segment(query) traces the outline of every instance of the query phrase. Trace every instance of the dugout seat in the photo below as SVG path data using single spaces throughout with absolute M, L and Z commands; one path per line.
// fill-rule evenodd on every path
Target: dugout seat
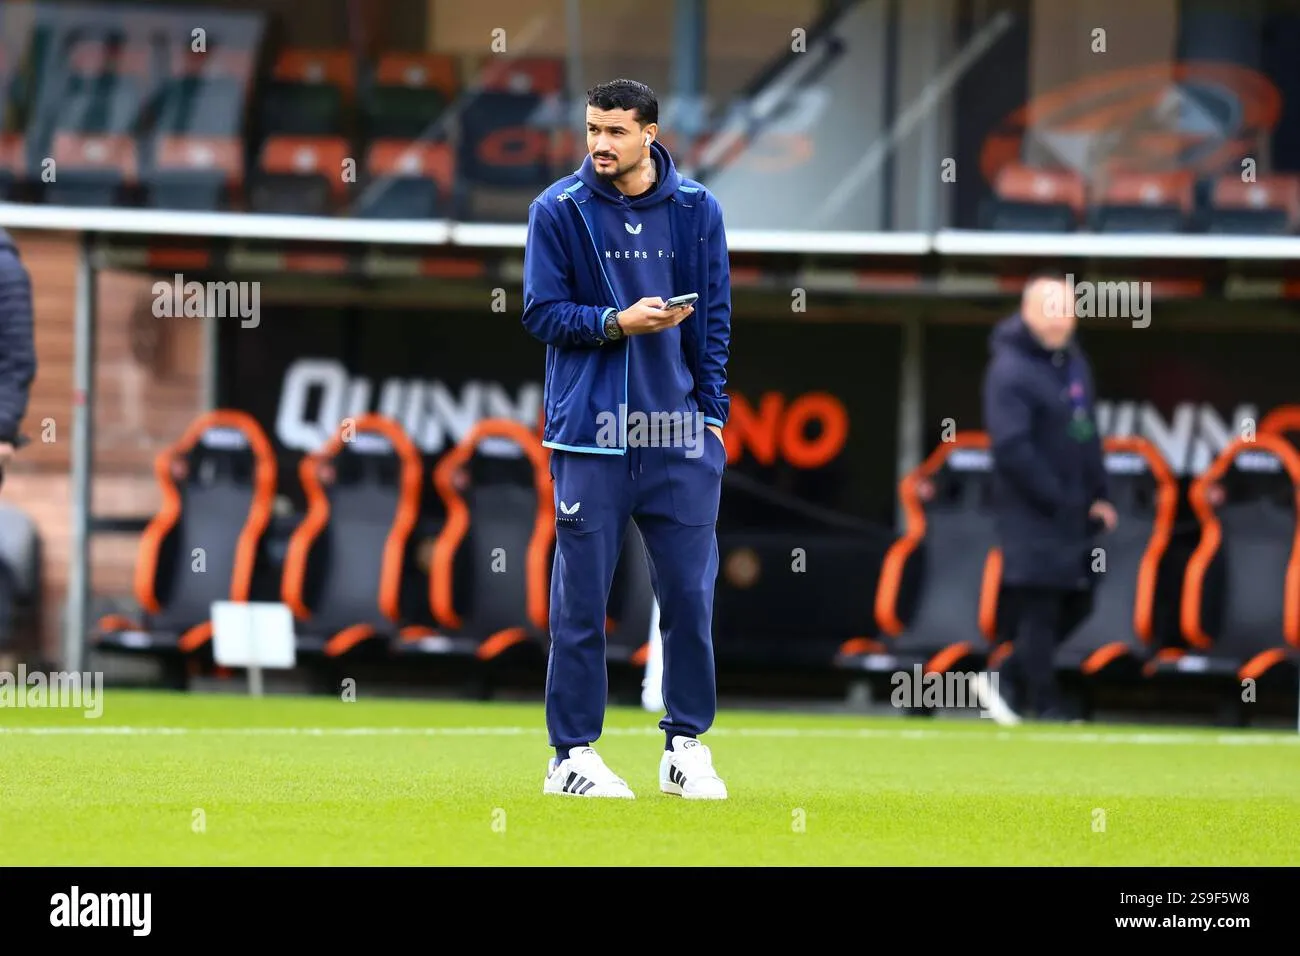
M 284 558 L 281 597 L 294 614 L 298 651 L 308 656 L 320 654 L 330 657 L 350 654 L 386 651 L 389 642 L 403 632 L 402 588 L 412 533 L 419 516 L 423 479 L 421 455 L 400 425 L 386 416 L 368 414 L 345 420 L 323 449 L 301 460 L 299 473 L 307 504 L 306 514 L 289 539 Z
M 208 643 L 212 635 L 211 606 L 216 601 L 247 601 L 253 598 L 254 576 L 277 490 L 277 463 L 272 445 L 254 418 L 237 410 L 215 410 L 197 418 L 178 441 L 155 459 L 155 472 L 163 497 L 163 505 L 142 534 L 135 571 L 135 594 L 144 614 L 138 623 L 116 614 L 100 619 L 94 641 L 100 648 L 132 652 L 192 654 Z
M 1104 439 L 1105 460 L 1111 487 L 1111 500 L 1118 513 L 1118 527 L 1096 540 L 1105 564 L 1098 568 L 1090 612 L 1058 648 L 1055 660 L 1056 669 L 1092 678 L 1109 673 L 1116 667 L 1130 667 L 1135 671 L 1159 649 L 1161 628 L 1157 617 L 1166 602 L 1157 601 L 1158 587 L 1174 529 L 1179 497 L 1177 478 L 1152 442 L 1136 436 L 1114 436 Z
M 987 433 L 968 430 L 939 445 L 924 462 L 901 482 L 899 491 L 906 522 L 904 534 L 894 542 L 885 555 L 876 589 L 875 615 L 880 637 L 855 637 L 843 643 L 835 660 L 837 668 L 888 674 L 922 664 L 927 672 L 951 672 L 963 663 L 980 664 L 986 660 L 997 634 L 997 603 L 1001 566 L 989 498 L 991 463 Z
M 435 542 L 430 567 L 428 596 L 436 632 L 413 629 L 399 636 L 397 652 L 477 658 L 481 662 L 521 659 L 541 660 L 549 644 L 549 573 L 554 541 L 553 483 L 549 471 L 549 455 L 536 433 L 515 420 L 484 419 L 455 447 L 443 455 L 434 470 L 433 483 L 445 507 L 446 520 Z M 475 460 L 481 443 L 507 441 L 523 451 L 522 464 L 532 472 L 531 488 L 511 472 L 512 459 Z
M 1276 434 L 1263 433 L 1231 442 L 1192 486 L 1188 496 L 1201 528 L 1200 542 L 1186 564 L 1180 608 L 1180 625 L 1187 647 L 1162 650 L 1147 666 L 1148 676 L 1179 674 L 1232 680 L 1259 679 L 1285 664 L 1291 671 L 1289 682 L 1293 687 L 1300 641 L 1300 451 Z
M 1287 438 L 1294 445 L 1300 444 L 1300 405 L 1283 405 L 1272 409 L 1259 421 L 1258 432 L 1272 434 Z

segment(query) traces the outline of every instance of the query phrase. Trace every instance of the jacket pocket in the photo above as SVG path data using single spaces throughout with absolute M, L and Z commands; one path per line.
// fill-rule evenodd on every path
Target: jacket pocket
M 555 349 L 547 391 L 547 403 L 548 413 L 552 413 L 561 408 L 567 403 L 581 378 L 583 358 L 575 352 L 563 349 Z

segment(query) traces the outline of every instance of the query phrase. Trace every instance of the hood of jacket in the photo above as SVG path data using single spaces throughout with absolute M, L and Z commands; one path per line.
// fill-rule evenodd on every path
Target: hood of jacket
M 656 166 L 656 180 L 651 189 L 635 197 L 626 196 L 607 180 L 596 173 L 589 153 L 576 173 L 577 177 L 592 190 L 594 194 L 608 201 L 636 209 L 644 208 L 666 201 L 675 195 L 681 183 L 681 178 L 669 152 L 656 140 L 650 147 L 650 155 Z
M 988 340 L 990 354 L 994 355 L 1009 350 L 1031 358 L 1049 358 L 1056 352 L 1071 353 L 1077 348 L 1073 337 L 1059 350 L 1049 349 L 1037 339 L 1024 321 L 1021 312 L 1017 312 L 1001 320 L 994 326 Z

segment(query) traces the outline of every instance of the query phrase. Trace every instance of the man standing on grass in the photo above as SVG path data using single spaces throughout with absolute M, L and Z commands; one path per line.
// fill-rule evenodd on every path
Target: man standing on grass
M 726 452 L 721 433 L 730 412 L 725 387 L 730 341 L 729 261 L 721 208 L 712 193 L 678 173 L 669 152 L 658 142 L 658 102 L 653 90 L 633 80 L 614 80 L 589 91 L 586 115 L 588 155 L 577 172 L 554 183 L 530 204 L 525 256 L 523 326 L 546 347 L 544 445 L 550 449 L 556 508 L 556 545 L 551 587 L 551 638 L 546 685 L 546 719 L 554 755 L 547 765 L 543 793 L 632 799 L 633 792 L 592 747 L 602 731 L 608 684 L 605 635 L 607 601 L 630 518 L 634 519 L 646 545 L 663 634 L 664 750 L 659 763 L 660 790 L 688 798 L 725 799 L 728 790 L 713 768 L 710 750 L 698 739 L 711 727 L 717 706 L 711 619 L 718 559 L 716 527 Z M 667 298 L 696 293 L 694 304 L 665 310 Z
M 1108 481 L 1095 414 L 1095 392 L 1090 363 L 1074 336 L 1076 321 L 1069 282 L 1055 273 L 1041 273 L 1026 282 L 1019 311 L 997 324 L 990 338 L 991 359 L 983 385 L 984 418 L 993 458 L 994 513 L 1003 562 L 1002 578 L 1013 614 L 1012 651 L 1003 668 L 1013 691 L 1010 702 L 982 682 L 987 709 L 998 723 L 1018 723 L 1020 710 L 1048 721 L 1066 718 L 1055 674 L 1055 649 L 1082 619 L 1081 609 L 1088 606 L 1094 582 L 1090 561 L 1096 531 L 1114 529 L 1118 514 L 1109 502 Z

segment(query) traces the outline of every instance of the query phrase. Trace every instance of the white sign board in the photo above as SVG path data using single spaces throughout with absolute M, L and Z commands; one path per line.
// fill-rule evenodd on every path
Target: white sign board
M 256 669 L 293 669 L 296 665 L 296 642 L 292 614 L 287 605 L 279 602 L 246 602 L 219 601 L 212 604 L 214 659 L 219 666 Z

